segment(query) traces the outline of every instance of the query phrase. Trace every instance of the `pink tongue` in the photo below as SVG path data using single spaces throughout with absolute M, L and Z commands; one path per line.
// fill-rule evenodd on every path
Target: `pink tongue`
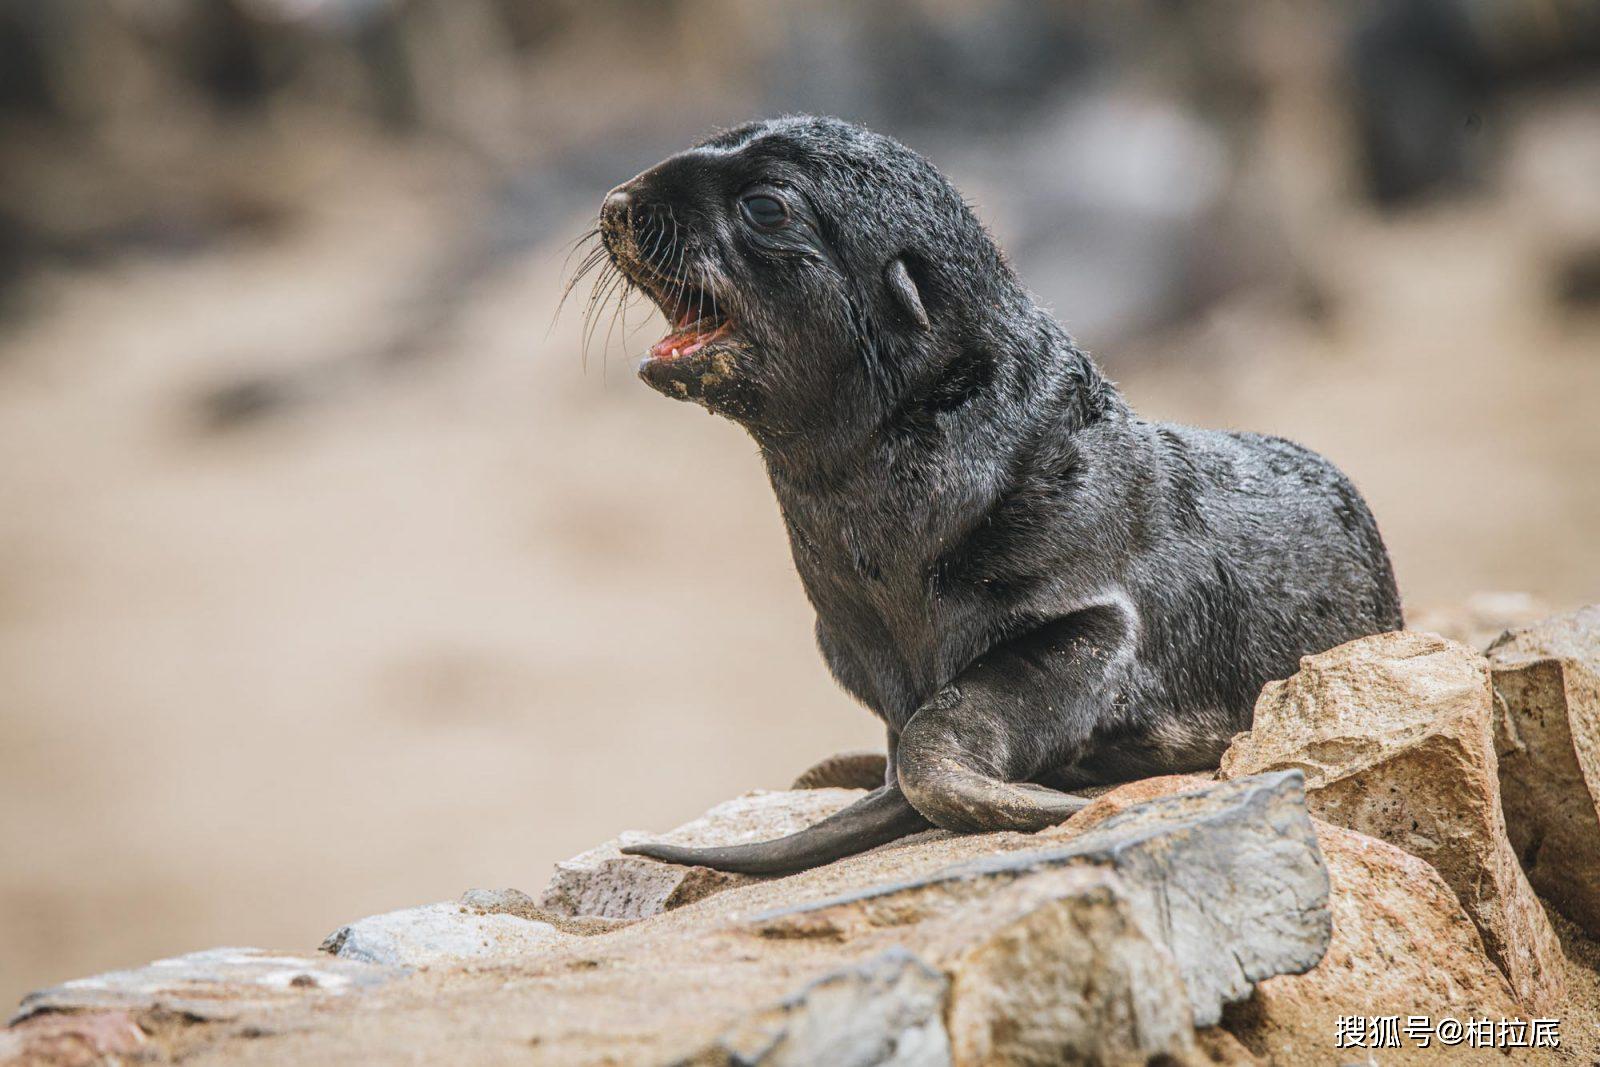
M 669 334 L 653 345 L 650 351 L 653 358 L 666 360 L 691 355 L 716 338 L 722 331 L 721 326 L 709 332 L 690 330 Z
M 701 348 L 705 342 L 704 336 L 696 333 L 687 333 L 683 334 L 670 334 L 656 343 L 651 350 L 652 357 L 659 359 L 670 359 L 689 355 Z

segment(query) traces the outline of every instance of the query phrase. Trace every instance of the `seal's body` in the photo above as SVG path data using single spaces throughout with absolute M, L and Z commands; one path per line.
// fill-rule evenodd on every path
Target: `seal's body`
M 602 211 L 601 233 L 614 265 L 661 306 L 673 328 L 640 366 L 646 383 L 740 421 L 758 442 L 784 517 L 797 568 L 817 615 L 817 640 L 835 678 L 887 725 L 887 782 L 838 815 L 780 841 L 709 850 L 647 844 L 628 851 L 730 870 L 770 873 L 814 865 L 934 824 L 950 830 L 1042 829 L 1084 806 L 1074 787 L 1214 767 L 1232 734 L 1247 728 L 1260 686 L 1293 673 L 1301 656 L 1403 624 L 1391 568 L 1373 519 L 1352 484 L 1323 458 L 1282 438 L 1201 430 L 1141 420 L 1060 325 L 1024 291 L 959 194 L 921 157 L 890 139 L 833 119 L 790 118 L 733 129 L 661 164 L 611 192 Z

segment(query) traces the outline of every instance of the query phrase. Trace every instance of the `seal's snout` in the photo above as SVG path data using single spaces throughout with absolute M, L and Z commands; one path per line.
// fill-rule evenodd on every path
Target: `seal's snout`
M 614 218 L 624 218 L 631 205 L 632 195 L 626 184 L 612 189 L 607 195 L 602 206 L 602 214 Z
M 668 332 L 647 350 L 639 374 L 653 388 L 675 398 L 695 401 L 736 417 L 753 415 L 757 407 L 739 380 L 740 363 L 749 347 L 731 315 L 732 294 L 726 276 L 715 267 L 714 242 L 704 234 L 710 197 L 703 176 L 676 165 L 655 167 L 613 188 L 603 199 L 599 215 L 600 236 L 613 263 L 630 285 L 656 303 L 668 325 Z
M 600 215 L 600 229 L 603 242 L 612 256 L 627 263 L 633 261 L 636 244 L 633 237 L 633 216 L 636 197 L 630 182 L 616 187 L 607 194 L 602 204 Z
M 620 230 L 631 229 L 631 215 L 635 196 L 628 183 L 614 188 L 606 196 L 601 207 L 601 222 L 607 229 Z

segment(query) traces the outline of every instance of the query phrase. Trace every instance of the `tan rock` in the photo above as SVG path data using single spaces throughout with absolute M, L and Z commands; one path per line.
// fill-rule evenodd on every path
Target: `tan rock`
M 0 1065 L 11 1067 L 93 1067 L 137 1060 L 147 1043 L 146 1035 L 127 1011 L 87 1011 L 76 1013 L 54 1013 L 34 1016 L 0 1033 Z
M 1096 798 L 1093 802 L 1064 823 L 1041 832 L 1040 837 L 1075 836 L 1088 830 L 1136 805 L 1165 796 L 1202 790 L 1213 783 L 1213 779 L 1193 774 L 1181 774 L 1152 777 L 1118 786 Z
M 1229 1015 L 1223 1024 L 1254 1053 L 1275 1064 L 1333 1065 L 1364 1061 L 1365 1050 L 1333 1047 L 1338 1018 L 1399 1016 L 1403 1051 L 1422 1052 L 1403 1030 L 1407 1015 L 1444 1019 L 1526 1017 L 1503 974 L 1486 956 L 1478 932 L 1432 865 L 1386 842 L 1317 820 L 1315 826 L 1332 884 L 1333 935 L 1324 960 L 1305 974 L 1274 977 L 1259 984 L 1253 997 Z M 1438 1063 L 1506 1062 L 1504 1053 L 1458 1046 L 1445 1050 L 1433 1044 Z M 1389 1063 L 1394 1051 L 1375 1051 L 1378 1062 Z
M 864 794 L 860 789 L 813 788 L 790 791 L 754 791 L 718 805 L 699 817 L 664 833 L 625 832 L 616 839 L 560 863 L 539 902 L 541 907 L 556 915 L 635 920 L 682 906 L 728 888 L 754 881 L 752 877 L 697 867 L 685 867 L 620 853 L 620 846 L 650 840 L 697 846 L 719 846 L 763 840 L 795 832 L 836 812 Z
M 826 1063 L 840 1067 L 950 1067 L 950 1043 L 943 1019 L 949 984 L 945 976 L 908 951 L 895 946 L 878 955 L 827 974 L 781 1002 L 746 1016 L 699 1052 L 680 1061 L 681 1067 L 805 1067 Z
M 1319 820 L 1313 822 L 1331 877 L 1332 939 L 1324 960 L 1305 974 L 1279 976 L 1260 983 L 1253 998 L 1227 1012 L 1223 1027 L 1198 1032 L 1199 1062 L 1238 1064 L 1273 1063 L 1350 1063 L 1357 1050 L 1334 1050 L 1331 1039 L 1338 1016 L 1412 1014 L 1517 1016 L 1520 1010 L 1505 978 L 1484 952 L 1480 936 L 1433 866 L 1389 844 Z M 1166 795 L 1202 790 L 1210 783 L 1196 776 L 1174 775 L 1127 784 L 1105 794 L 1062 828 L 1097 823 L 1127 808 Z M 1382 1062 L 1410 1062 L 1414 1052 L 1422 1062 L 1474 1061 L 1477 1051 L 1433 1047 L 1432 1054 L 1414 1048 L 1398 1060 L 1392 1050 L 1379 1055 Z M 1249 1048 L 1231 1036 L 1230 1029 L 1249 1039 Z
M 1503 805 L 1509 838 L 1535 890 L 1591 935 L 1600 935 L 1600 820 L 1595 799 L 1600 798 L 1600 606 L 1591 606 L 1503 636 L 1489 650 L 1495 693 L 1495 736 Z
M 572 936 L 548 922 L 500 912 L 488 912 L 457 902 L 440 902 L 367 917 L 339 927 L 322 942 L 321 950 L 340 958 L 403 967 L 438 965 L 537 953 Z
M 1189 1061 L 1199 1067 L 1262 1067 L 1267 1062 L 1254 1054 L 1231 1033 L 1219 1026 L 1198 1030 L 1195 1035 L 1196 1043 L 1196 1054 Z
M 1213 784 L 1187 795 L 1156 797 L 1050 847 L 990 856 L 925 875 L 757 913 L 749 918 L 750 928 L 766 939 L 838 942 L 862 938 L 879 929 L 900 929 L 959 912 L 965 924 L 967 910 L 1010 884 L 1065 866 L 1100 866 L 1116 872 L 1144 933 L 1170 952 L 1177 964 L 1197 1025 L 1214 1026 L 1224 1006 L 1248 997 L 1256 981 L 1272 975 L 1303 972 L 1320 960 L 1328 942 L 1331 917 L 1324 904 L 1329 886 L 1306 810 L 1301 774 L 1290 771 Z
M 1141 1063 L 1193 1054 L 1193 1021 L 1185 985 L 1173 955 L 1143 932 L 1117 875 L 1097 869 L 1069 869 L 1037 875 L 996 895 L 982 910 L 986 916 L 962 915 L 955 924 L 964 944 L 941 955 L 951 983 L 947 1026 L 955 1064 Z
M 779 1003 L 750 1013 L 685 1062 L 692 1064 L 830 1065 L 933 1064 L 981 1065 L 1078 1063 L 1125 1064 L 1184 1060 L 1194 1052 L 1193 1022 L 1183 981 L 1173 956 L 1143 932 L 1119 877 L 1105 869 L 1045 869 L 1014 882 L 997 882 L 981 895 L 940 895 L 898 908 L 892 934 L 868 924 L 854 926 L 861 944 L 893 942 L 896 947 L 825 975 Z
M 141 1012 L 156 1008 L 169 1013 L 177 1012 L 195 1019 L 227 1020 L 258 1009 L 333 1000 L 354 996 L 402 977 L 406 972 L 401 968 L 321 954 L 285 953 L 253 948 L 220 947 L 159 960 L 140 967 L 81 978 L 29 994 L 20 1003 L 16 1022 L 57 1013 Z
M 1194 1064 L 1241 1061 L 1212 1037 L 1196 1046 L 1194 1021 L 1248 997 L 1256 982 L 1315 965 L 1329 941 L 1326 877 L 1297 773 L 1288 773 L 1223 783 L 1128 808 L 1076 838 L 1011 833 L 920 838 L 784 877 L 752 882 L 634 922 L 549 922 L 561 934 L 534 951 L 488 952 L 423 967 L 378 966 L 324 956 L 266 956 L 234 950 L 68 985 L 29 1000 L 35 1013 L 124 1011 L 149 1039 L 137 1052 L 143 1060 L 191 1065 L 432 1062 L 486 1064 L 812 1064 L 913 1067 L 1092 1062 Z M 446 917 L 450 936 L 488 917 L 539 925 L 546 913 L 520 893 L 473 891 Z M 54 1035 L 11 1033 L 24 1054 Z
M 1437 634 L 1466 645 L 1475 650 L 1482 650 L 1506 631 L 1532 625 L 1552 613 L 1552 606 L 1525 592 L 1478 592 L 1459 602 L 1406 610 L 1408 630 Z
M 1433 865 L 1391 844 L 1317 819 L 1312 821 L 1330 877 L 1331 941 L 1322 962 L 1304 974 L 1275 976 L 1259 983 L 1252 998 L 1228 1011 L 1221 1030 L 1199 1031 L 1200 1062 L 1329 1065 L 1362 1062 L 1363 1050 L 1333 1048 L 1337 1021 L 1340 1016 L 1428 1015 L 1434 1018 L 1526 1017 L 1504 975 L 1487 957 L 1479 933 Z M 1166 795 L 1203 790 L 1209 783 L 1195 776 L 1173 775 L 1127 784 L 1107 793 L 1065 825 L 1098 822 L 1122 810 Z M 1402 1034 L 1404 1056 L 1387 1049 L 1376 1053 L 1380 1062 L 1505 1063 L 1505 1054 L 1462 1047 L 1419 1049 Z
M 1252 732 L 1237 738 L 1222 760 L 1222 776 L 1229 778 L 1275 769 L 1297 768 L 1303 770 L 1312 813 L 1333 823 L 1385 840 L 1433 864 L 1478 929 L 1488 955 L 1507 977 L 1521 1004 L 1529 1011 L 1554 1010 L 1564 990 L 1564 961 L 1557 938 L 1507 839 L 1491 725 L 1492 694 L 1487 661 L 1465 647 L 1431 634 L 1396 632 L 1365 638 L 1301 660 L 1301 670 L 1288 680 L 1268 684 L 1258 700 Z

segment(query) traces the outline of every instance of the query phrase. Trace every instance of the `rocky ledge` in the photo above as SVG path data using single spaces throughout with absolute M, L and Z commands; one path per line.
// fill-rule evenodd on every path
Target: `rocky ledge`
M 529 1063 L 841 1065 L 1034 1064 L 1595 1063 L 1600 915 L 1600 607 L 1506 633 L 1483 654 L 1434 634 L 1401 632 L 1364 639 L 1303 660 L 1298 675 L 1263 690 L 1251 732 L 1236 737 L 1217 776 L 1157 778 L 1112 789 L 1065 824 L 1034 834 L 951 835 L 936 830 L 812 871 L 772 880 L 733 876 L 620 854 L 628 835 L 562 863 L 539 899 L 504 889 L 359 920 L 335 931 L 316 953 L 217 948 L 30 994 L 0 1040 L 0 1063 Z M 663 836 L 686 843 L 721 844 L 779 835 L 826 815 L 861 794 L 850 788 L 809 788 L 744 795 Z

